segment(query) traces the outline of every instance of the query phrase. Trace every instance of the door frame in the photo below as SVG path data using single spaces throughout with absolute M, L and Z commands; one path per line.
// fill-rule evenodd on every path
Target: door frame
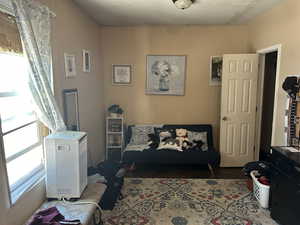
M 275 120 L 277 115 L 278 99 L 277 101 L 280 82 L 280 70 L 281 62 L 282 46 L 281 44 L 277 44 L 263 49 L 257 50 L 256 52 L 259 56 L 259 65 L 257 91 L 258 91 L 257 96 L 257 106 L 255 136 L 255 146 L 254 159 L 259 161 L 260 147 L 261 126 L 262 112 L 262 106 L 263 96 L 264 84 L 265 62 L 265 58 L 266 54 L 273 52 L 277 52 L 277 63 L 276 74 L 275 85 L 274 100 L 273 117 L 272 128 L 271 145 L 275 144 L 274 143 L 274 136 Z

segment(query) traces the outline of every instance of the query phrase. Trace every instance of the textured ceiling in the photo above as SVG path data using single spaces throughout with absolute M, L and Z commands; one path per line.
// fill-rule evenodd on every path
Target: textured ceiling
M 148 24 L 152 25 L 159 24 L 238 24 L 246 22 L 252 18 L 274 6 L 276 4 L 285 0 L 197 0 L 190 8 L 183 10 L 177 9 L 171 0 L 73 0 L 87 12 L 100 24 L 105 25 L 139 25 Z

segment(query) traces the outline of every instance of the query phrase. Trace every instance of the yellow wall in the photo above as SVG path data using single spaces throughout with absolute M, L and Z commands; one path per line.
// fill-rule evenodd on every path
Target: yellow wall
M 215 131 L 215 144 L 218 144 L 219 123 L 220 87 L 208 86 L 209 64 L 210 56 L 228 53 L 244 53 L 268 47 L 275 44 L 282 43 L 282 55 L 280 77 L 282 82 L 286 74 L 295 74 L 300 73 L 299 33 L 297 30 L 300 25 L 300 1 L 287 0 L 253 21 L 247 26 L 158 26 L 128 27 L 102 27 L 100 36 L 99 27 L 69 0 L 41 0 L 46 4 L 58 15 L 53 20 L 53 60 L 56 97 L 61 107 L 61 93 L 63 88 L 79 88 L 79 97 L 81 128 L 89 132 L 89 145 L 90 155 L 93 164 L 101 159 L 103 154 L 104 124 L 103 109 L 114 103 L 120 104 L 125 110 L 127 123 L 210 123 L 214 125 Z M 146 54 L 187 55 L 186 95 L 182 97 L 145 95 L 146 61 Z M 0 179 L 0 225 L 21 225 L 28 217 L 41 203 L 45 197 L 44 184 L 42 183 L 23 196 L 14 207 L 8 210 L 4 205 L 5 193 L 3 179 Z M 111 86 L 111 64 L 134 64 L 133 82 L 132 86 Z M 78 77 L 66 81 L 64 75 L 63 52 L 76 54 Z M 280 89 L 278 99 L 278 111 L 276 121 L 276 144 L 282 143 L 283 123 L 284 93 Z M 81 52 L 83 48 L 91 50 L 93 59 L 93 68 L 91 74 L 84 74 L 81 69 Z M 0 164 L 1 175 L 3 170 Z M 102 72 L 105 76 L 103 81 Z
M 125 119 L 128 124 L 147 123 L 161 123 L 182 124 L 186 123 L 195 124 L 213 124 L 214 128 L 215 144 L 218 145 L 220 108 L 220 86 L 209 86 L 209 78 L 210 56 L 221 55 L 227 53 L 248 53 L 248 32 L 246 26 L 141 26 L 139 27 L 102 27 L 102 36 L 103 66 L 105 78 L 105 100 L 106 108 L 111 104 L 120 104 L 125 111 Z M 146 54 L 181 55 L 187 55 L 187 62 L 185 92 L 185 96 L 175 96 L 145 95 L 146 69 Z M 111 84 L 112 64 L 133 64 L 133 82 L 131 86 L 114 86 Z
M 104 148 L 104 122 L 103 81 L 101 68 L 100 31 L 99 26 L 86 15 L 70 0 L 40 0 L 45 4 L 49 6 L 55 13 L 56 17 L 52 19 L 52 36 L 53 58 L 54 82 L 56 97 L 60 106 L 62 106 L 62 89 L 67 88 L 78 88 L 79 92 L 79 101 L 80 121 L 81 129 L 88 132 L 89 144 L 89 164 L 97 164 L 103 158 Z M 0 225 L 22 225 L 29 217 L 41 204 L 45 198 L 45 188 L 44 182 L 41 182 L 30 191 L 22 196 L 12 208 L 7 208 L 5 204 L 6 200 L 6 196 L 5 183 L 4 179 L 0 179 Z M 64 76 L 64 52 L 76 55 L 77 71 L 77 77 L 75 78 L 66 80 Z M 90 50 L 92 55 L 92 69 L 91 73 L 82 73 L 82 49 Z M 0 164 L 0 174 L 3 174 L 4 168 Z
M 282 49 L 280 73 L 278 93 L 278 98 L 274 100 L 277 101 L 276 117 L 275 119 L 276 125 L 273 129 L 275 133 L 274 145 L 281 145 L 285 143 L 284 136 L 284 112 L 286 99 L 286 95 L 281 86 L 286 75 L 295 74 L 300 74 L 300 34 L 299 30 L 300 24 L 300 1 L 294 0 L 286 0 L 269 11 L 253 20 L 249 25 L 250 42 L 251 50 L 255 52 L 256 50 L 263 49 L 276 44 L 282 44 Z

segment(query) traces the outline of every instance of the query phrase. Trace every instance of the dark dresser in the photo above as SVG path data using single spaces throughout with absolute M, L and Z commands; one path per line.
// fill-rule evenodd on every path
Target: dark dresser
M 271 162 L 274 168 L 272 169 L 271 186 L 271 217 L 275 220 L 282 225 L 300 225 L 300 152 L 293 152 L 288 150 L 287 147 L 272 147 L 271 154 Z

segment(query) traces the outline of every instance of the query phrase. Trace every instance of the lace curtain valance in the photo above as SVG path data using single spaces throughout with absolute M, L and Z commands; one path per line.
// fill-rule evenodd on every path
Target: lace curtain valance
M 22 54 L 23 53 L 21 40 L 17 25 L 14 17 L 5 13 L 0 11 L 0 52 L 9 52 L 13 53 Z

